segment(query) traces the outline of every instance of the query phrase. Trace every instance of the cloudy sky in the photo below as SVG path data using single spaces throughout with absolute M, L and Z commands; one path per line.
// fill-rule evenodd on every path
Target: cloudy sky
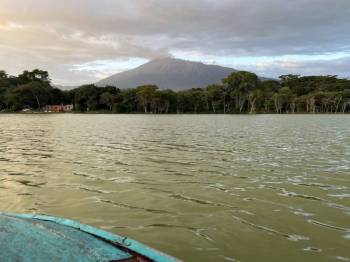
M 312 74 L 334 74 L 343 77 L 350 77 L 350 0 L 175 0 L 0 0 L 0 68 L 11 74 L 17 74 L 23 70 L 38 68 L 48 70 L 54 83 L 65 85 L 75 85 L 93 82 L 111 74 L 133 68 L 151 59 L 167 56 L 215 64 L 253 71 L 263 76 L 274 77 L 285 73 Z

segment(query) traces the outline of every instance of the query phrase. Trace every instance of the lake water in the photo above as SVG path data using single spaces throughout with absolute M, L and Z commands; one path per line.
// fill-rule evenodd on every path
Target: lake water
M 2 115 L 0 117 L 0 209 L 4 211 L 47 214 L 66 217 L 136 239 L 186 261 L 350 261 L 350 115 L 256 115 L 252 116 L 222 115 L 87 115 L 69 114 L 35 115 Z

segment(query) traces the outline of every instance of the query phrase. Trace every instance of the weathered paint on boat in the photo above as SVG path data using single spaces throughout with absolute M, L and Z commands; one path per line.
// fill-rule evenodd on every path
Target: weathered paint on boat
M 127 237 L 120 236 L 88 225 L 81 224 L 72 220 L 56 217 L 41 215 L 8 213 L 0 212 L 0 252 L 2 261 L 77 261 L 81 262 L 100 261 L 139 261 L 174 262 L 179 260 L 165 254 L 136 241 Z

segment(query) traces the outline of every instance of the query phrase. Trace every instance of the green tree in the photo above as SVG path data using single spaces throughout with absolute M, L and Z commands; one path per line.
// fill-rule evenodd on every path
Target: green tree
M 295 105 L 294 96 L 292 92 L 289 87 L 282 87 L 278 92 L 273 95 L 273 101 L 274 99 L 276 113 L 282 113 L 283 110 L 288 113 L 290 111 L 294 113 L 295 109 Z
M 0 80 L 3 80 L 8 78 L 8 76 L 6 72 L 7 71 L 1 70 L 0 71 Z
M 211 109 L 214 112 L 212 113 L 217 113 L 218 110 L 221 104 L 224 104 L 224 98 L 225 94 L 224 93 L 223 86 L 216 84 L 212 84 L 214 85 L 209 85 L 206 90 L 207 95 Z
M 151 105 L 151 102 L 158 88 L 156 85 L 146 85 L 138 87 L 136 93 L 137 99 L 139 103 L 142 107 L 144 109 L 144 113 L 148 113 L 148 111 Z
M 110 112 L 111 110 L 112 112 L 113 106 L 116 102 L 117 98 L 116 95 L 113 94 L 109 92 L 105 92 L 101 94 L 100 99 L 101 103 L 107 106 Z
M 36 69 L 32 71 L 25 71 L 21 74 L 18 77 L 19 82 L 22 84 L 31 83 L 29 82 L 35 81 L 49 83 L 50 81 L 49 75 L 47 71 L 39 70 L 40 69 Z
M 253 93 L 255 89 L 258 88 L 259 80 L 256 74 L 250 72 L 242 71 L 238 71 L 240 72 L 235 72 L 223 80 L 223 84 L 227 85 L 229 94 L 231 98 L 234 102 L 235 111 L 241 113 L 246 105 L 249 101 L 249 96 L 252 91 Z M 248 106 L 251 107 L 251 105 Z
M 7 90 L 6 96 L 7 104 L 12 110 L 19 110 L 27 106 L 36 109 L 40 110 L 42 106 L 47 104 L 49 100 L 51 95 L 52 87 L 45 83 L 31 82 L 26 84 Z
M 127 89 L 121 91 L 121 100 L 119 104 L 119 108 L 118 112 L 129 113 L 136 112 L 137 110 L 137 102 L 138 104 L 137 97 L 137 90 L 135 89 Z

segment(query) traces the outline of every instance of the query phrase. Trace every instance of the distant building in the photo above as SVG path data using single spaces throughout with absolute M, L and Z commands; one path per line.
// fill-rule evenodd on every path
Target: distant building
M 56 113 L 61 112 L 69 112 L 73 111 L 74 106 L 71 104 L 67 105 L 63 105 L 63 104 L 61 105 L 47 105 L 43 108 L 44 112 L 52 112 Z

